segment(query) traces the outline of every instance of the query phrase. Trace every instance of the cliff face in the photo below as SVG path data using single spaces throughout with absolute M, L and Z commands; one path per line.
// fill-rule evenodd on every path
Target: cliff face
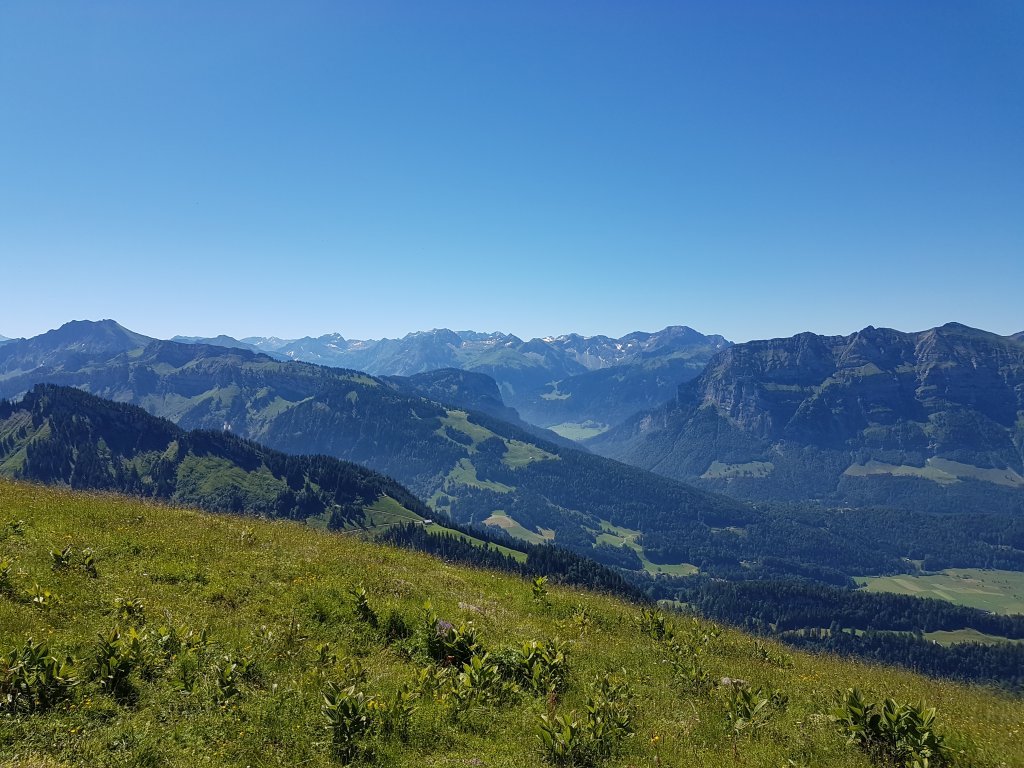
M 948 485 L 969 479 L 993 482 L 982 470 L 1009 470 L 1001 486 L 1023 485 L 1014 479 L 1024 474 L 1024 343 L 954 323 L 913 334 L 869 327 L 849 336 L 819 336 L 812 334 L 739 344 L 718 353 L 698 378 L 680 386 L 676 400 L 665 408 L 636 416 L 620 428 L 592 442 L 594 450 L 675 477 L 715 482 L 739 479 L 747 497 L 777 496 L 784 482 L 816 488 L 815 494 L 830 494 L 851 477 L 914 477 Z M 826 478 L 805 476 L 822 470 L 822 461 L 832 468 Z M 741 469 L 723 467 L 751 462 L 772 465 Z

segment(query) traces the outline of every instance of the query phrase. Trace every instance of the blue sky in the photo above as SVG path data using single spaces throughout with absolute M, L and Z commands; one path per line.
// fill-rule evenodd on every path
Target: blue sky
M 301 335 L 338 331 L 351 338 L 393 336 L 431 327 L 509 331 L 524 337 L 569 332 L 617 334 L 679 324 L 741 340 L 801 332 L 847 333 L 869 324 L 916 330 L 955 320 L 1006 334 L 1024 328 L 1024 4 L 1018 2 L 555 2 L 59 2 L 7 0 L 0 7 L 0 334 L 33 335 L 71 319 L 112 317 L 145 334 Z

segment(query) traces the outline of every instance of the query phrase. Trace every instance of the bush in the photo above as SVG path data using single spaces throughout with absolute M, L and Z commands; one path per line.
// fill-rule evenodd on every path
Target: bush
M 513 681 L 523 688 L 537 694 L 545 695 L 552 692 L 559 693 L 564 691 L 568 685 L 569 663 L 568 659 L 569 649 L 568 644 L 560 641 L 556 638 L 544 644 L 534 641 L 526 642 L 518 649 L 512 649 L 503 652 L 496 657 L 496 662 L 501 669 L 504 676 Z
M 428 603 L 424 609 L 421 628 L 424 650 L 433 661 L 451 666 L 460 667 L 470 661 L 472 657 L 483 652 L 476 629 L 470 624 L 463 623 L 457 627 L 451 623 L 438 618 Z
M 841 702 L 833 714 L 833 720 L 847 738 L 848 743 L 855 744 L 868 753 L 874 763 L 881 765 L 893 765 L 908 768 L 932 768 L 948 764 L 951 752 L 945 745 L 944 738 L 935 731 L 936 712 L 934 708 L 925 708 L 923 704 L 913 705 L 900 704 L 888 697 L 881 705 L 867 702 L 858 688 L 852 688 L 841 694 Z
M 20 712 L 29 713 L 42 712 L 69 697 L 78 680 L 72 672 L 74 662 L 70 657 L 60 660 L 51 654 L 48 646 L 43 642 L 36 643 L 30 637 L 22 648 L 15 648 L 0 659 L 0 713 L 16 714 Z
M 331 735 L 331 748 L 336 758 L 347 762 L 356 758 L 363 750 L 365 739 L 372 734 L 375 724 L 371 715 L 374 700 L 366 698 L 362 692 L 357 692 L 355 686 L 342 689 L 335 683 L 328 683 L 323 692 L 322 715 L 326 722 L 324 726 Z
M 149 638 L 147 635 L 141 635 L 133 628 L 122 634 L 121 629 L 115 628 L 106 636 L 100 635 L 95 657 L 92 677 L 104 692 L 116 699 L 124 701 L 133 698 L 135 691 L 130 681 L 131 673 L 135 671 L 145 672 L 153 663 L 147 646 Z
M 538 735 L 548 760 L 556 765 L 575 766 L 589 768 L 600 764 L 617 753 L 623 742 L 635 732 L 633 721 L 633 695 L 627 682 L 618 682 L 607 673 L 592 689 L 588 697 L 584 714 L 579 716 L 574 709 L 568 716 L 556 715 L 542 715 Z

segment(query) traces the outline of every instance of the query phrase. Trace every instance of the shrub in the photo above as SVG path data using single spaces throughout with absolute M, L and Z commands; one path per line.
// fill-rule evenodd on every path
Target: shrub
M 42 610 L 47 610 L 55 605 L 59 600 L 58 596 L 50 591 L 41 587 L 36 583 L 29 592 L 29 597 L 33 606 Z
M 412 630 L 408 625 L 403 615 L 396 609 L 392 608 L 387 614 L 384 620 L 382 628 L 385 640 L 389 643 L 406 639 L 412 635 Z
M 149 636 L 141 635 L 133 628 L 122 634 L 121 629 L 116 628 L 106 635 L 100 635 L 95 656 L 92 677 L 104 692 L 119 700 L 127 700 L 133 697 L 135 692 L 129 679 L 133 671 L 145 672 L 152 662 L 147 646 Z
M 726 717 L 734 738 L 746 733 L 756 735 L 767 722 L 773 713 L 784 710 L 788 704 L 788 696 L 778 692 L 766 691 L 762 688 L 754 689 L 745 684 L 731 684 L 728 689 L 728 696 L 726 704 Z
M 560 641 L 556 638 L 544 644 L 534 641 L 524 643 L 521 648 L 505 651 L 496 657 L 496 662 L 505 677 L 515 682 L 523 688 L 537 694 L 559 693 L 565 690 L 568 685 L 569 663 L 569 644 Z
M 356 616 L 359 620 L 368 624 L 373 628 L 377 628 L 378 624 L 378 617 L 369 602 L 368 594 L 365 588 L 361 584 L 358 588 L 350 590 L 355 600 L 355 608 Z
M 66 568 L 70 565 L 72 554 L 72 549 L 69 544 L 62 549 L 50 549 L 51 562 L 53 570 L 62 570 Z
M 606 674 L 592 689 L 588 697 L 584 714 L 579 716 L 575 710 L 568 715 L 542 715 L 538 735 L 548 760 L 557 765 L 577 766 L 584 768 L 598 765 L 617 753 L 623 742 L 635 732 L 633 721 L 633 695 L 627 683 L 618 681 Z
M 433 661 L 448 665 L 459 667 L 468 662 L 474 656 L 483 652 L 476 629 L 470 624 L 464 623 L 457 627 L 449 622 L 438 618 L 428 603 L 424 609 L 421 627 L 424 650 Z
M 881 705 L 867 702 L 858 688 L 851 688 L 841 695 L 840 705 L 833 712 L 833 721 L 847 738 L 848 743 L 855 744 L 869 754 L 873 762 L 880 765 L 892 765 L 910 768 L 931 768 L 949 763 L 950 754 L 943 737 L 935 731 L 936 712 L 934 708 L 925 708 L 923 704 L 914 705 L 900 704 L 888 697 Z
M 547 577 L 541 575 L 533 579 L 531 585 L 532 596 L 535 601 L 541 602 L 545 602 L 548 594 L 548 591 L 546 587 L 548 581 Z
M 346 762 L 355 759 L 362 752 L 365 739 L 373 733 L 375 724 L 371 715 L 372 711 L 371 703 L 375 703 L 373 699 L 368 700 L 362 692 L 357 692 L 354 685 L 343 689 L 334 683 L 328 683 L 323 692 L 322 716 L 326 722 L 324 726 L 331 734 L 331 747 L 335 757 Z
M 644 608 L 635 620 L 638 628 L 642 633 L 647 635 L 660 642 L 672 640 L 674 636 L 674 628 L 662 611 Z
M 11 570 L 14 562 L 7 558 L 0 558 L 0 595 L 13 596 L 14 592 L 13 583 L 11 577 Z
M 213 664 L 214 679 L 217 685 L 214 691 L 214 700 L 220 707 L 226 707 L 233 703 L 241 694 L 239 685 L 244 672 L 239 662 L 227 654 Z
M 665 662 L 671 666 L 674 680 L 687 690 L 697 694 L 708 695 L 714 687 L 715 680 L 711 673 L 703 664 L 700 652 L 673 642 L 670 647 L 672 654 Z
M 91 548 L 87 548 L 82 551 L 82 565 L 83 569 L 90 578 L 98 578 L 98 571 L 96 567 L 95 554 Z
M 46 642 L 34 642 L 30 637 L 23 647 L 14 649 L 0 658 L 0 713 L 14 714 L 19 712 L 32 713 L 45 711 L 69 696 L 79 681 L 72 671 L 74 661 L 69 657 L 61 660 L 52 655 Z
M 119 621 L 141 624 L 145 624 L 145 607 L 144 602 L 141 598 L 124 596 L 115 598 L 114 604 L 116 613 Z

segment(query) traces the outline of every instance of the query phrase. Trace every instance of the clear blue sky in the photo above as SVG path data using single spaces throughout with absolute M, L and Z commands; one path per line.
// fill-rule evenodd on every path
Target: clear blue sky
M 356 339 L 436 327 L 499 329 L 525 336 L 570 332 L 618 334 L 679 323 L 740 340 L 801 332 L 847 333 L 869 324 L 916 330 L 954 320 L 1004 333 L 1024 329 L 1024 8 L 1019 0 L 872 2 L 443 2 L 61 2 L 4 0 L 0 10 L 0 335 L 33 335 L 72 319 L 110 317 L 147 334 L 314 335 L 334 330 Z

